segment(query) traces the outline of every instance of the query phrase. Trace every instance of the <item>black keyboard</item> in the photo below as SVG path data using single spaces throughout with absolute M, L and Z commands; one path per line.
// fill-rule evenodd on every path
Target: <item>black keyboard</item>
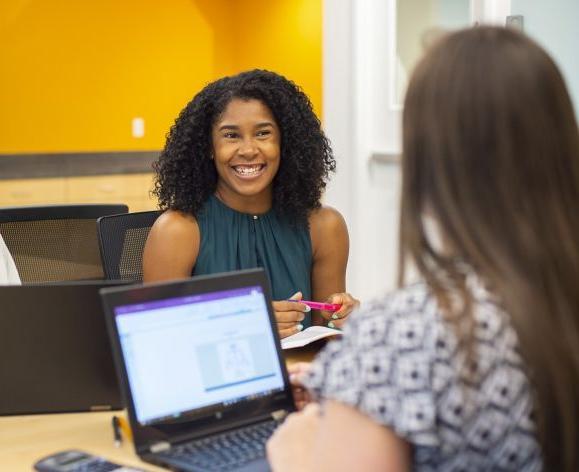
M 235 469 L 255 460 L 265 456 L 265 443 L 280 423 L 272 420 L 254 425 L 202 439 L 176 445 L 166 452 L 156 455 L 160 457 L 169 457 L 207 471 L 225 471 Z

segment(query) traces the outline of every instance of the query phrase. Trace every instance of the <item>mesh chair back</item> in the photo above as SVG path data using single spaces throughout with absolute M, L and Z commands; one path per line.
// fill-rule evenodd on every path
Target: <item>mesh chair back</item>
M 86 204 L 82 205 L 54 205 L 48 206 L 0 208 L 0 232 L 13 258 L 23 283 L 35 283 L 76 280 L 102 279 L 104 274 L 99 254 L 96 230 L 96 219 L 104 215 L 128 212 L 128 207 L 123 204 Z
M 142 262 L 143 250 L 151 227 L 162 211 L 147 211 L 102 217 L 97 220 L 97 230 L 102 263 L 106 279 L 112 280 L 127 280 L 139 282 L 143 279 Z

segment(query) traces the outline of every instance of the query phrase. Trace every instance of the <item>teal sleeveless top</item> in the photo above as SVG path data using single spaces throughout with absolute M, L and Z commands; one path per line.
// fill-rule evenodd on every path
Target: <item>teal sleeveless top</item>
M 282 218 L 278 217 L 273 209 L 264 214 L 254 215 L 239 212 L 228 207 L 215 196 L 211 195 L 196 217 L 200 231 L 200 249 L 192 275 L 199 275 L 260 267 L 265 269 L 270 279 L 274 301 L 286 299 L 301 290 L 304 299 L 311 300 L 311 281 L 312 249 L 309 229 L 305 226 L 294 227 Z M 306 327 L 311 325 L 311 318 L 307 315 L 302 324 Z

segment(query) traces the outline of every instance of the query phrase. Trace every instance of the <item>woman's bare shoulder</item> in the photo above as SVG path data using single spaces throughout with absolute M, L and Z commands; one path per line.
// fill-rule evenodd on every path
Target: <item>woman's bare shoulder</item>
M 346 222 L 340 212 L 334 208 L 329 206 L 323 206 L 310 213 L 309 222 L 312 233 L 313 232 L 324 234 L 332 234 L 336 232 L 347 232 Z
M 325 254 L 330 254 L 335 253 L 337 247 L 345 248 L 344 250 L 347 255 L 349 240 L 347 225 L 343 217 L 339 211 L 329 206 L 323 206 L 311 213 L 309 218 L 310 232 L 310 236 L 312 244 L 312 250 L 315 257 Z
M 169 237 L 170 239 L 195 236 L 199 234 L 199 228 L 196 218 L 192 215 L 176 210 L 167 210 L 158 217 L 151 229 L 151 234 L 155 236 Z
M 147 282 L 153 281 L 170 280 L 189 276 L 195 264 L 198 254 L 200 243 L 200 234 L 196 219 L 192 215 L 188 215 L 178 211 L 168 210 L 159 216 L 152 227 L 145 245 L 143 257 L 143 280 Z

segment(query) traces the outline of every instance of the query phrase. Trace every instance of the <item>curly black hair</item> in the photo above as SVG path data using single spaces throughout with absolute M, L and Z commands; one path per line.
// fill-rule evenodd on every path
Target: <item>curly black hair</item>
M 281 137 L 279 169 L 273 181 L 273 207 L 276 212 L 294 222 L 305 221 L 312 210 L 320 207 L 320 200 L 330 173 L 335 170 L 336 165 L 330 145 L 313 110 L 309 99 L 299 86 L 282 76 L 270 71 L 256 69 L 220 79 L 209 84 L 195 96 L 181 112 L 167 136 L 166 146 L 153 166 L 156 173 L 153 194 L 158 197 L 160 208 L 178 210 L 196 216 L 207 198 L 215 192 L 218 175 L 212 158 L 212 127 L 224 111 L 229 102 L 234 98 L 259 100 L 270 109 L 280 130 Z

